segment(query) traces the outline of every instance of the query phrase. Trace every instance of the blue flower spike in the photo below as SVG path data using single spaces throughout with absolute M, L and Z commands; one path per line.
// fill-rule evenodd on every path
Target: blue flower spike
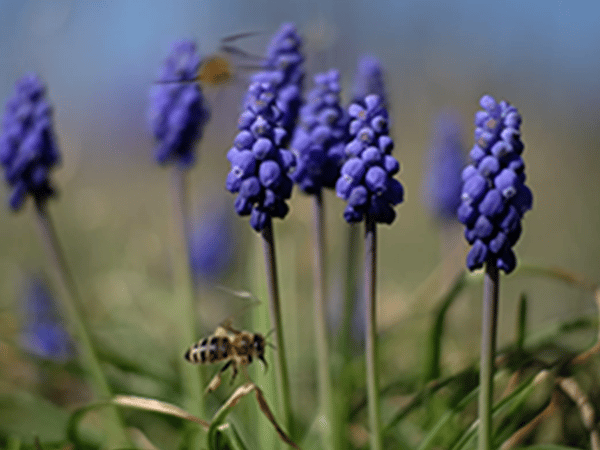
M 277 124 L 282 112 L 276 105 L 276 87 L 271 83 L 254 82 L 250 86 L 244 102 L 244 110 L 240 116 L 238 123 L 239 132 L 234 141 L 234 146 L 229 150 L 227 157 L 231 164 L 231 169 L 226 180 L 226 187 L 230 192 L 238 194 L 235 203 L 235 211 L 242 216 L 250 215 L 250 224 L 258 232 L 262 231 L 273 217 L 284 218 L 289 209 L 285 200 L 290 198 L 293 184 L 288 172 L 295 166 L 295 156 L 288 150 L 281 147 L 288 133 Z
M 509 274 L 516 266 L 516 258 L 512 248 L 521 235 L 521 220 L 524 213 L 532 208 L 533 195 L 525 183 L 524 163 L 521 157 L 524 147 L 520 135 L 521 116 L 515 107 L 504 101 L 497 103 L 493 97 L 486 95 L 480 99 L 480 104 L 483 109 L 475 114 L 475 144 L 470 153 L 471 163 L 462 172 L 463 183 L 461 197 L 461 203 L 457 211 L 459 221 L 465 225 L 465 238 L 473 246 L 467 257 L 467 266 L 471 271 L 480 268 L 488 261 L 494 261 L 499 269 Z
M 203 129 L 209 118 L 209 113 L 199 84 L 195 81 L 201 61 L 194 42 L 184 40 L 174 43 L 171 54 L 167 57 L 159 73 L 157 82 L 151 87 L 150 94 L 149 125 L 156 140 L 155 159 L 161 165 L 176 163 L 185 168 L 189 168 L 195 161 L 194 146 L 201 137 Z
M 464 167 L 463 147 L 461 141 L 461 129 L 458 117 L 455 113 L 448 111 L 440 113 L 435 123 L 432 141 L 428 157 L 424 186 L 424 200 L 432 215 L 441 221 L 455 220 L 457 210 L 461 203 L 462 181 L 461 175 Z M 495 158 L 490 158 L 496 162 Z
M 349 222 L 361 222 L 367 213 L 372 217 L 375 222 L 391 224 L 395 218 L 396 214 L 393 208 L 403 201 L 403 188 L 400 182 L 392 177 L 398 172 L 400 167 L 398 162 L 391 154 L 393 147 L 393 140 L 389 137 L 388 124 L 388 114 L 381 97 L 377 95 L 367 95 L 362 103 L 352 103 L 349 108 L 351 119 L 349 126 L 351 141 L 346 145 L 345 150 L 347 159 L 341 169 L 341 173 L 336 183 L 336 191 L 338 196 L 348 202 L 347 206 L 344 212 L 344 218 Z
M 42 206 L 48 198 L 54 195 L 55 191 L 50 183 L 49 174 L 50 170 L 59 163 L 60 157 L 52 130 L 52 110 L 45 97 L 45 87 L 35 73 L 29 73 L 15 83 L 15 93 L 7 102 L 0 135 L 0 162 L 5 170 L 5 179 L 12 191 L 9 198 L 9 204 L 12 210 L 17 211 L 22 207 L 28 194 L 32 196 L 38 206 Z
M 303 66 L 304 58 L 301 52 L 302 40 L 297 31 L 296 26 L 292 23 L 284 23 L 275 34 L 267 48 L 266 57 L 263 63 L 264 70 L 253 75 L 252 82 L 271 83 L 275 86 L 276 104 L 281 113 L 278 119 L 278 125 L 286 130 L 288 138 L 291 138 L 298 116 L 302 100 L 302 87 L 304 76 L 304 70 Z
M 297 159 L 297 165 L 291 176 L 293 180 L 306 194 L 318 194 L 323 187 L 334 188 L 339 175 L 342 164 L 345 159 L 345 147 L 348 137 L 347 127 L 348 121 L 348 114 L 340 107 L 340 74 L 336 69 L 328 72 L 317 74 L 314 78 L 314 87 L 308 95 L 308 99 L 300 111 L 300 122 L 295 130 L 291 148 Z

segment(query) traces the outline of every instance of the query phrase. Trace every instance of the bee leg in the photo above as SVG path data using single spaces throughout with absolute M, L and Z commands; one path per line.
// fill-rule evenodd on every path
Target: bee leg
M 222 380 L 221 375 L 222 371 L 223 372 L 231 365 L 232 361 L 228 361 L 219 371 L 212 379 L 209 383 L 205 391 L 205 393 L 209 393 L 217 389 L 220 385 Z
M 233 383 L 238 373 L 237 366 L 236 362 L 230 361 L 230 363 L 233 362 L 233 374 L 231 379 L 230 384 L 234 384 Z

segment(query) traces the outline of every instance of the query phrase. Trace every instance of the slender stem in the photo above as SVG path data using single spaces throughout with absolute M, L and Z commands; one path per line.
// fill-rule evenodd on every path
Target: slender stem
M 333 412 L 331 385 L 329 365 L 328 343 L 327 339 L 325 299 L 326 295 L 325 280 L 325 262 L 324 257 L 326 241 L 325 237 L 323 211 L 323 199 L 320 191 L 314 197 L 314 254 L 313 275 L 314 321 L 315 339 L 317 350 L 318 369 L 317 373 L 319 404 L 324 420 L 321 424 L 323 437 L 323 447 L 330 449 L 336 449 L 339 443 L 333 431 L 337 429 Z
M 379 374 L 377 362 L 377 338 L 376 315 L 376 248 L 377 244 L 376 235 L 376 224 L 372 217 L 367 215 L 366 222 L 365 245 L 365 270 L 364 274 L 365 286 L 366 308 L 366 355 L 368 410 L 370 433 L 371 450 L 382 450 L 380 403 L 379 392 Z
M 204 414 L 203 381 L 202 373 L 199 366 L 188 364 L 182 356 L 185 348 L 187 348 L 199 338 L 196 328 L 196 316 L 195 293 L 189 258 L 188 245 L 188 204 L 186 180 L 186 171 L 175 165 L 172 174 L 171 186 L 172 204 L 172 257 L 174 273 L 174 287 L 175 303 L 178 307 L 179 317 L 179 347 L 182 351 L 179 360 L 183 386 L 185 394 L 185 405 L 188 412 L 202 418 Z M 199 448 L 199 444 L 195 448 Z
M 281 400 L 280 405 L 280 411 L 283 415 L 282 423 L 285 425 L 287 432 L 291 435 L 292 439 L 296 438 L 292 430 L 291 409 L 291 404 L 289 384 L 289 378 L 285 352 L 279 295 L 279 291 L 276 264 L 275 249 L 272 227 L 272 223 L 269 219 L 269 222 L 262 232 L 262 236 L 266 273 L 267 283 L 269 294 L 269 310 L 271 323 L 275 330 L 275 339 L 277 350 L 277 362 L 276 366 L 277 372 L 277 377 L 278 395 Z
M 492 446 L 492 411 L 493 389 L 493 368 L 495 353 L 498 303 L 498 269 L 495 261 L 491 260 L 486 263 L 484 283 L 483 305 L 482 312 L 482 331 L 480 373 L 479 412 L 480 423 L 479 430 L 479 450 L 491 450 Z
M 51 219 L 43 203 L 37 203 L 36 208 L 38 229 L 47 254 L 50 260 L 56 285 L 60 292 L 59 301 L 68 318 L 69 322 L 72 327 L 76 338 L 80 345 L 80 351 L 84 366 L 92 377 L 95 396 L 102 400 L 109 400 L 113 395 L 102 369 L 91 339 L 89 329 L 83 320 L 83 316 L 80 310 L 81 306 L 81 300 L 72 276 L 63 254 Z M 109 407 L 107 415 L 107 424 L 110 433 L 118 447 L 129 443 L 121 416 L 116 407 Z

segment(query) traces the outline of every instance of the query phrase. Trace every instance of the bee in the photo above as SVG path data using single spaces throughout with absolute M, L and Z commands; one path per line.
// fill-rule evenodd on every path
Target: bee
M 185 352 L 184 358 L 192 364 L 212 364 L 227 361 L 209 384 L 207 391 L 212 391 L 219 386 L 221 380 L 220 375 L 231 366 L 233 371 L 231 383 L 235 380 L 238 372 L 238 367 L 244 367 L 250 364 L 254 358 L 260 359 L 265 366 L 266 371 L 268 367 L 264 354 L 266 345 L 272 345 L 266 342 L 266 337 L 260 333 L 253 333 L 246 331 L 234 329 L 230 323 L 224 323 L 217 327 L 213 334 L 198 341 Z
M 248 60 L 261 61 L 262 57 L 251 54 L 231 44 L 235 41 L 260 34 L 257 32 L 243 32 L 222 38 L 219 51 L 213 54 L 205 56 L 201 61 L 195 77 L 189 80 L 157 81 L 156 84 L 185 83 L 199 83 L 205 86 L 218 86 L 230 83 L 235 79 L 235 68 L 251 70 L 261 69 L 261 66 L 256 64 L 239 64 L 233 62 L 232 56 L 240 57 Z

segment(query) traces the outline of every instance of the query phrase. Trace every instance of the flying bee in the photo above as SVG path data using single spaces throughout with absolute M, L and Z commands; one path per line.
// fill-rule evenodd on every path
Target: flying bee
M 213 54 L 205 56 L 201 61 L 197 71 L 195 77 L 185 80 L 164 80 L 156 81 L 157 84 L 188 83 L 197 83 L 207 86 L 218 86 L 229 83 L 235 79 L 235 69 L 239 68 L 244 69 L 253 70 L 261 68 L 260 64 L 240 64 L 233 62 L 232 55 L 260 63 L 262 57 L 251 54 L 231 44 L 236 40 L 254 36 L 259 32 L 243 32 L 222 38 L 219 51 Z

